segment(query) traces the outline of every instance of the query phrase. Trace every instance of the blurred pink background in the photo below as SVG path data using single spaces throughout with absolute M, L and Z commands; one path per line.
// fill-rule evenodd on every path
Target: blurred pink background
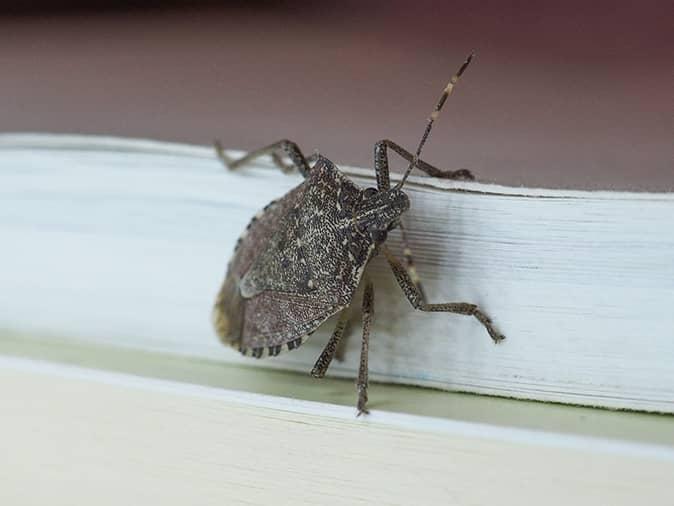
M 0 11 L 1 131 L 73 132 L 151 138 L 206 144 L 217 136 L 230 148 L 252 149 L 284 137 L 297 141 L 307 154 L 316 149 L 338 163 L 371 167 L 373 142 L 387 137 L 413 150 L 423 129 L 426 118 L 450 76 L 471 50 L 478 54 L 445 109 L 427 145 L 424 158 L 443 167 L 472 169 L 482 180 L 511 185 L 672 191 L 674 187 L 674 39 L 672 2 L 359 2 L 332 4 L 305 2 L 281 3 L 204 4 L 198 7 L 131 9 L 108 1 L 83 10 L 52 1 L 22 12 Z

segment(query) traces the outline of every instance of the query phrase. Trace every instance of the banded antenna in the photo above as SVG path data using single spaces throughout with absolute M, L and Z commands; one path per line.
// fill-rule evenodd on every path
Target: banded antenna
M 401 181 L 396 185 L 395 189 L 400 190 L 419 159 L 421 153 L 435 121 L 438 117 L 447 99 L 452 92 L 455 85 L 473 59 L 475 53 L 471 53 L 464 62 L 459 69 L 451 78 L 444 90 L 433 111 L 428 118 L 426 127 L 413 158 L 405 172 Z

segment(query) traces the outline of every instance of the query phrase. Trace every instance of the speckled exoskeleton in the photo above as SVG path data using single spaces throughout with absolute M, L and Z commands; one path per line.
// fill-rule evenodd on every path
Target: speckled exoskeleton
M 216 301 L 213 314 L 215 328 L 222 341 L 253 357 L 276 356 L 282 351 L 296 349 L 324 322 L 333 315 L 340 313 L 336 329 L 310 372 L 316 377 L 323 377 L 338 349 L 347 321 L 347 311 L 359 286 L 367 263 L 380 252 L 384 254 L 404 294 L 415 309 L 423 311 L 448 312 L 474 316 L 484 326 L 495 343 L 504 338 L 493 326 L 489 317 L 474 304 L 462 302 L 433 304 L 427 302 L 405 238 L 401 217 L 411 206 L 408 197 L 402 190 L 410 171 L 415 167 L 432 176 L 453 179 L 474 179 L 468 170 L 448 171 L 439 169 L 419 159 L 422 148 L 441 109 L 456 83 L 472 59 L 472 54 L 451 79 L 430 116 L 415 155 L 387 139 L 376 143 L 374 160 L 377 188 L 362 189 L 347 177 L 329 160 L 319 155 L 306 158 L 295 143 L 285 140 L 252 152 L 237 160 L 230 160 L 217 142 L 215 148 L 228 169 L 235 169 L 267 153 L 284 172 L 296 169 L 305 177 L 304 181 L 281 198 L 270 203 L 253 218 L 238 242 Z M 367 413 L 368 363 L 369 334 L 374 312 L 374 295 L 372 282 L 365 278 L 362 306 L 362 344 L 357 386 L 357 414 Z M 399 183 L 391 187 L 388 163 L 388 148 L 411 162 Z M 385 246 L 386 236 L 394 228 L 403 232 L 404 264 Z M 292 163 L 286 164 L 278 152 L 284 152 Z

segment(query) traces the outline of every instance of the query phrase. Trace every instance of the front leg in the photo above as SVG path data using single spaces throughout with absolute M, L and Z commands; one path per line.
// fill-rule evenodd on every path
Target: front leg
M 374 155 L 374 162 L 378 190 L 388 190 L 390 187 L 389 166 L 387 149 L 391 149 L 410 163 L 414 158 L 413 154 L 391 141 L 386 139 L 375 142 Z M 444 179 L 471 180 L 475 179 L 471 172 L 466 169 L 461 169 L 453 171 L 440 169 L 424 161 L 419 159 L 416 163 L 415 167 L 431 176 Z
M 428 303 L 423 293 L 419 289 L 406 269 L 390 251 L 384 246 L 382 249 L 401 289 L 414 308 L 426 312 L 447 312 L 464 315 L 473 316 L 483 325 L 494 342 L 497 343 L 506 338 L 494 327 L 490 318 L 475 304 L 463 302 L 453 302 L 434 304 Z
M 252 151 L 240 158 L 233 160 L 227 156 L 221 144 L 216 140 L 214 144 L 218 157 L 229 170 L 234 170 L 264 155 L 269 155 L 276 166 L 280 168 L 284 173 L 289 173 L 297 169 L 305 178 L 310 170 L 310 164 L 317 159 L 317 155 L 312 155 L 306 158 L 297 144 L 291 141 L 285 139 Z M 283 152 L 290 160 L 292 164 L 286 164 L 282 159 L 278 152 Z

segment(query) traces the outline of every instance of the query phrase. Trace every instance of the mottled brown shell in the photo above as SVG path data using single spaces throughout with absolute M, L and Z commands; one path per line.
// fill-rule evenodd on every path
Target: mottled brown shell
M 363 190 L 345 176 L 328 160 L 321 157 L 303 182 L 280 199 L 272 202 L 253 218 L 237 244 L 223 285 L 217 297 L 213 314 L 215 328 L 222 341 L 256 357 L 279 354 L 284 348 L 292 350 L 297 347 L 329 317 L 349 305 L 359 284 L 363 271 L 375 248 L 371 235 L 357 228 L 354 219 L 357 207 L 363 199 Z

